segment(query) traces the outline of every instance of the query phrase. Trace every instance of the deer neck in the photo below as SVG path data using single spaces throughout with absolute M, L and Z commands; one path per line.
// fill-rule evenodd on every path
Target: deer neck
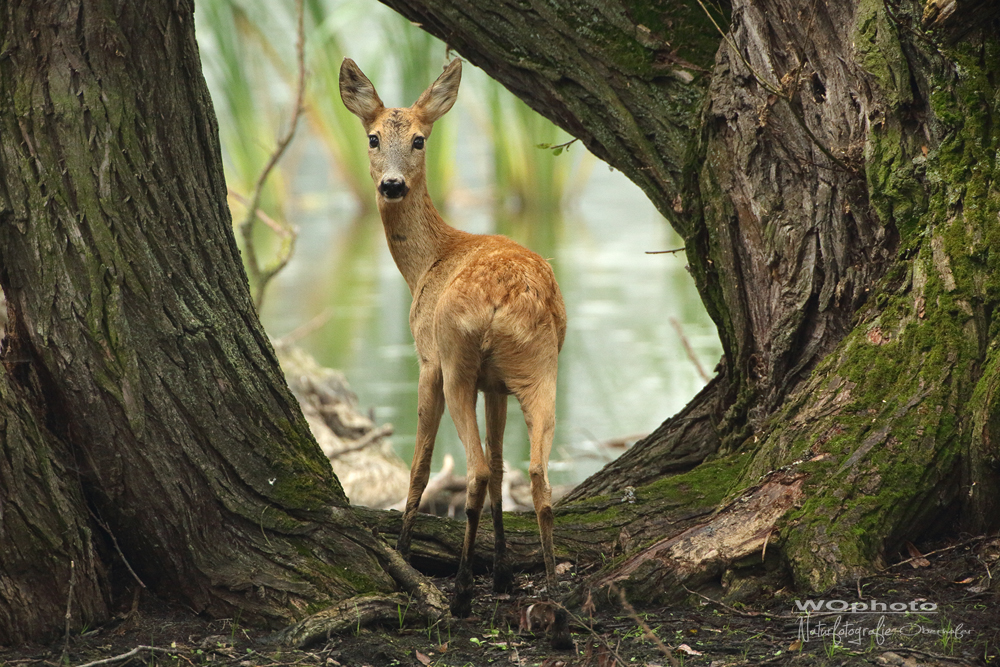
M 458 231 L 446 224 L 438 213 L 429 196 L 424 183 L 397 202 L 387 202 L 379 196 L 378 205 L 390 251 L 398 268 L 413 295 L 420 279 L 433 264 L 444 255 L 445 245 Z

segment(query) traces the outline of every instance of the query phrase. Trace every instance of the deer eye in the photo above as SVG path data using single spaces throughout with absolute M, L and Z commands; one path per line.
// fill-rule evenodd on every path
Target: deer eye
M 370 148 L 374 149 L 379 147 L 379 139 L 377 135 L 372 134 L 368 136 Z
M 413 139 L 413 148 L 419 150 L 424 148 L 425 138 L 421 136 L 418 136 Z

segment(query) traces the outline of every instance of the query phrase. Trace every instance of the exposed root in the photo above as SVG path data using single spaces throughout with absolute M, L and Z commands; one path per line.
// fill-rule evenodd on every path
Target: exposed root
M 610 572 L 597 576 L 589 587 L 595 590 L 603 590 L 617 585 L 640 586 L 646 590 L 665 590 L 668 597 L 679 597 L 687 583 L 696 584 L 720 573 L 731 563 L 750 554 L 762 551 L 776 523 L 803 495 L 801 487 L 805 478 L 804 474 L 779 471 L 773 474 L 756 488 L 744 494 L 706 521 L 662 540 L 632 555 Z
M 425 619 L 432 623 L 449 617 L 448 602 L 443 593 L 428 579 L 408 565 L 398 553 L 379 539 L 375 539 L 371 545 L 385 572 L 393 578 L 402 591 L 396 594 L 359 596 L 345 600 L 312 615 L 270 636 L 267 641 L 302 648 L 345 632 L 357 632 L 362 627 L 382 623 L 392 623 L 401 625 L 416 618 Z
M 322 641 L 326 641 L 336 635 L 359 631 L 363 627 L 379 623 L 397 622 L 408 617 L 411 612 L 419 613 L 406 595 L 400 593 L 387 596 L 383 595 L 361 596 L 348 599 L 314 614 L 266 638 L 263 642 L 288 645 L 297 648 L 303 648 Z

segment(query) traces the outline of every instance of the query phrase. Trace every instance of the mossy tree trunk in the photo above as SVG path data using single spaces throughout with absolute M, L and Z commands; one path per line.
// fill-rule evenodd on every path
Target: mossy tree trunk
M 819 590 L 890 558 L 903 541 L 956 525 L 976 530 L 998 527 L 999 513 L 997 329 L 1000 186 L 1000 42 L 996 8 L 979 2 L 921 3 L 910 0 L 732 1 L 720 36 L 698 1 L 493 3 L 487 13 L 457 0 L 382 0 L 476 63 L 640 185 L 684 238 L 691 270 L 725 350 L 718 377 L 681 413 L 569 495 L 564 513 L 598 494 L 610 499 L 667 475 L 725 489 L 717 513 L 700 526 L 678 525 L 599 581 L 673 582 L 697 569 L 717 574 L 753 549 L 779 555 L 799 585 Z M 732 462 L 731 474 L 714 478 L 698 474 L 705 460 Z M 749 504 L 764 521 L 735 521 Z M 710 528 L 714 548 L 702 549 L 690 539 L 707 535 Z
M 10 316 L 3 352 L 5 374 L 0 383 L 0 643 L 39 639 L 63 629 L 67 606 L 75 628 L 107 618 L 109 588 L 130 568 L 146 586 L 199 612 L 273 625 L 300 619 L 306 612 L 365 593 L 394 607 L 393 591 L 422 585 L 385 546 L 357 521 L 291 394 L 254 310 L 231 228 L 217 130 L 195 43 L 192 2 L 26 2 L 5 3 L 0 18 L 0 277 Z M 444 610 L 433 591 L 421 593 L 431 612 Z

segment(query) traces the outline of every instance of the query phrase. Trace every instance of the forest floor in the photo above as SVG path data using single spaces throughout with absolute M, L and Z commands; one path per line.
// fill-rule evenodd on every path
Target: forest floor
M 260 642 L 266 636 L 229 620 L 206 620 L 151 598 L 112 624 L 73 635 L 51 646 L 0 650 L 0 667 L 31 665 L 73 667 L 105 665 L 275 667 L 321 665 L 325 667 L 468 666 L 610 667 L 683 665 L 687 667 L 880 665 L 908 667 L 1000 664 L 1000 597 L 990 575 L 1000 561 L 1000 538 L 980 538 L 921 545 L 927 553 L 899 563 L 852 586 L 805 598 L 783 589 L 757 602 L 733 607 L 694 593 L 685 604 L 630 610 L 622 607 L 598 609 L 585 621 L 572 609 L 571 631 L 577 648 L 561 652 L 553 651 L 543 636 L 534 636 L 526 627 L 525 613 L 532 600 L 529 593 L 545 578 L 520 575 L 520 592 L 505 597 L 491 593 L 489 577 L 478 578 L 474 617 L 450 624 L 363 628 L 301 651 Z M 823 602 L 828 612 L 805 615 L 798 608 Z M 452 580 L 445 578 L 434 580 L 449 593 Z M 861 603 L 877 611 L 862 613 Z

